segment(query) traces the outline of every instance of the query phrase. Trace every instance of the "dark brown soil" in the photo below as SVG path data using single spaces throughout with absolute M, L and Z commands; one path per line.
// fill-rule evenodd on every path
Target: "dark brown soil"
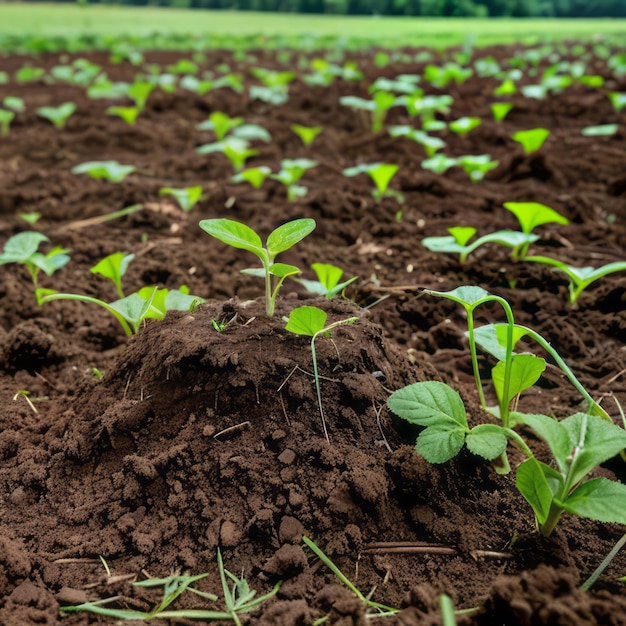
M 444 466 L 430 466 L 412 449 L 416 434 L 384 407 L 390 392 L 413 381 L 441 379 L 458 388 L 475 418 L 479 418 L 462 313 L 450 303 L 420 295 L 419 287 L 446 289 L 473 283 L 508 299 L 517 319 L 549 339 L 589 391 L 620 422 L 613 396 L 626 406 L 626 274 L 614 274 L 593 284 L 574 307 L 567 304 L 567 285 L 562 276 L 537 265 L 512 262 L 505 248 L 484 247 L 461 267 L 455 258 L 428 252 L 419 241 L 455 225 L 476 225 L 480 234 L 517 225 L 503 201 L 539 201 L 569 217 L 569 226 L 545 225 L 533 250 L 583 266 L 623 260 L 626 246 L 626 111 L 614 112 L 605 91 L 626 91 L 626 77 L 615 77 L 603 61 L 590 61 L 588 72 L 607 77 L 604 89 L 573 87 L 540 101 L 513 96 L 514 108 L 502 125 L 491 121 L 493 79 L 474 78 L 449 90 L 456 99 L 449 119 L 478 114 L 484 123 L 464 138 L 447 134 L 447 155 L 490 153 L 501 164 L 482 181 L 473 185 L 458 167 L 438 176 L 419 167 L 425 153 L 416 143 L 370 132 L 368 119 L 338 104 L 340 95 L 365 94 L 375 76 L 422 72 L 423 65 L 399 64 L 380 69 L 364 53 L 355 57 L 367 79 L 356 83 L 338 80 L 326 89 L 293 82 L 288 104 L 275 107 L 223 88 L 198 96 L 179 88 L 174 94 L 154 92 L 134 128 L 104 114 L 111 101 L 87 100 L 82 88 L 60 84 L 0 85 L 0 97 L 20 95 L 27 105 L 0 143 L 0 242 L 29 227 L 17 214 L 41 212 L 35 228 L 71 252 L 71 263 L 41 283 L 56 290 L 116 299 L 111 285 L 88 270 L 103 256 L 118 251 L 136 254 L 123 281 L 128 293 L 151 283 L 174 289 L 183 284 L 208 301 L 191 313 L 172 313 L 162 322 L 151 321 L 129 340 L 105 310 L 77 302 L 56 302 L 37 307 L 25 268 L 2 265 L 0 282 L 0 622 L 5 625 L 113 623 L 110 619 L 81 613 L 60 617 L 59 606 L 120 595 L 118 605 L 146 610 L 157 604 L 157 594 L 131 586 L 131 581 L 183 572 L 210 573 L 197 587 L 221 595 L 215 556 L 219 547 L 228 570 L 245 576 L 260 595 L 282 580 L 277 596 L 247 617 L 250 624 L 307 625 L 327 615 L 329 624 L 365 624 L 365 607 L 301 543 L 304 534 L 324 550 L 365 595 L 404 610 L 396 616 L 366 623 L 440 624 L 438 595 L 448 593 L 457 609 L 479 609 L 456 619 L 475 626 L 626 624 L 625 553 L 618 555 L 589 594 L 579 589 L 624 532 L 624 528 L 566 516 L 548 540 L 535 533 L 532 512 L 515 488 L 513 475 L 498 476 L 483 461 L 464 453 Z M 314 262 L 335 263 L 357 279 L 342 300 L 315 299 L 293 282 L 283 288 L 274 319 L 265 317 L 260 282 L 238 272 L 252 263 L 249 253 L 228 248 L 199 230 L 199 219 L 231 216 L 266 234 L 290 218 L 313 217 L 317 230 L 279 259 L 307 269 Z M 320 162 L 302 178 L 309 195 L 290 203 L 278 182 L 268 180 L 260 190 L 229 182 L 233 167 L 222 154 L 200 156 L 193 149 L 213 136 L 194 127 L 216 109 L 264 126 L 274 137 L 249 164 L 277 168 L 281 158 L 308 157 Z M 317 341 L 323 400 L 330 440 L 326 442 L 316 400 L 309 339 L 285 332 L 282 316 L 304 302 L 327 309 L 330 322 L 354 315 L 359 321 Z M 522 397 L 520 409 L 564 417 L 581 408 L 581 398 L 558 369 L 550 365 L 539 385 Z M 342 168 L 377 160 L 401 166 L 393 185 L 407 201 L 373 200 L 369 178 L 343 178 Z M 69 169 L 82 161 L 113 159 L 138 169 L 119 185 L 72 174 Z M 158 195 L 159 188 L 203 184 L 207 196 L 188 214 Z M 553 132 L 540 153 L 526 157 L 509 134 L 542 125 Z M 74 101 L 79 109 L 61 132 L 35 114 L 36 107 Z M 76 223 L 136 203 L 145 208 L 124 218 L 87 227 Z M 132 80 L 137 67 L 110 64 L 105 54 L 90 55 L 114 80 Z M 225 52 L 211 52 L 203 70 L 227 62 L 250 82 L 249 67 Z M 59 57 L 30 58 L 0 58 L 0 69 L 12 73 L 27 61 L 50 69 Z M 325 128 L 307 149 L 288 128 L 294 123 Z M 615 137 L 582 137 L 582 127 L 621 123 Z M 186 593 L 174 608 L 207 607 L 207 601 Z M 618 460 L 599 472 L 625 479 L 624 463 Z M 178 57 L 155 52 L 147 60 L 165 66 Z M 271 54 L 259 52 L 260 65 L 280 67 Z M 487 51 L 502 61 L 514 53 L 509 47 Z M 389 122 L 412 123 L 398 108 L 393 110 Z M 223 333 L 215 332 L 211 320 L 232 320 Z M 27 389 L 37 413 L 16 392 Z

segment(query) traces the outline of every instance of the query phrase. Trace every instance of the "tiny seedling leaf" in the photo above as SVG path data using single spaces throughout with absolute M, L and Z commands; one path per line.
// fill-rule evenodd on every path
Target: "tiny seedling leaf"
M 544 359 L 531 354 L 517 354 L 512 357 L 511 367 L 509 392 L 507 398 L 501 398 L 504 392 L 505 370 L 505 363 L 502 361 L 498 362 L 492 371 L 492 378 L 498 397 L 504 400 L 508 404 L 516 396 L 525 390 L 533 386 L 547 366 Z
M 313 337 L 317 333 L 324 329 L 327 319 L 327 313 L 318 307 L 306 306 L 302 306 L 296 308 L 291 311 L 285 329 L 295 334 Z
M 278 227 L 268 236 L 267 243 L 267 249 L 272 259 L 280 253 L 286 251 L 300 241 L 314 230 L 316 226 L 315 220 L 308 218 L 301 218 L 286 223 Z
M 519 131 L 510 136 L 511 138 L 522 145 L 525 153 L 530 154 L 540 149 L 550 134 L 550 131 L 544 128 L 537 128 L 523 131 Z
M 506 436 L 500 426 L 493 424 L 481 424 L 473 428 L 466 436 L 465 442 L 468 448 L 472 453 L 488 460 L 494 460 L 506 451 L 507 441 Z
M 549 223 L 556 223 L 564 225 L 569 224 L 569 220 L 553 209 L 543 204 L 535 202 L 506 202 L 502 205 L 517 217 L 523 233 L 529 234 L 538 226 Z
M 96 179 L 103 178 L 112 182 L 120 182 L 136 169 L 133 165 L 123 165 L 115 161 L 95 161 L 93 162 L 86 162 L 78 165 L 72 168 L 72 173 L 79 174 L 85 173 Z

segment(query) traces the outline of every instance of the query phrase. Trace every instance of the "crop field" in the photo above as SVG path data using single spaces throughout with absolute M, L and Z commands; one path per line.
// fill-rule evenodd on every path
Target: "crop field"
M 127 39 L 107 38 L 107 50 L 45 52 L 43 37 L 28 40 L 40 53 L 4 54 L 0 63 L 0 625 L 13 626 L 140 623 L 294 625 L 623 625 L 626 612 L 626 416 L 626 53 L 606 40 L 450 49 L 210 49 L 186 39 L 187 51 L 147 50 Z

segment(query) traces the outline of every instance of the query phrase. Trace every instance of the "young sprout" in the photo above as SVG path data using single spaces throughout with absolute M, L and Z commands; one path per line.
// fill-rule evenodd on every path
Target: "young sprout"
M 513 104 L 508 102 L 501 102 L 497 103 L 492 103 L 490 106 L 494 120 L 497 122 L 501 122 L 506 117 L 513 107 Z
M 291 265 L 273 262 L 277 255 L 291 248 L 314 230 L 316 224 L 313 219 L 305 218 L 293 220 L 280 226 L 270 233 L 264 246 L 260 237 L 255 231 L 246 225 L 226 218 L 218 218 L 200 221 L 199 226 L 205 232 L 226 244 L 238 249 L 246 250 L 258 257 L 262 264 L 262 268 L 243 270 L 244 273 L 262 276 L 265 281 L 266 312 L 269 318 L 274 314 L 276 297 L 281 286 L 285 279 L 300 272 L 299 268 Z M 278 279 L 276 285 L 272 286 L 272 275 Z
M 241 170 L 248 159 L 258 154 L 258 150 L 250 149 L 249 144 L 247 140 L 235 137 L 226 137 L 224 140 L 210 144 L 205 144 L 196 148 L 196 152 L 203 155 L 215 152 L 220 152 L 226 156 L 231 162 L 236 171 Z
M 190 75 L 185 75 L 180 82 L 180 87 L 187 90 L 202 96 L 211 91 L 215 88 L 215 84 L 213 80 L 207 79 L 198 79 L 197 77 Z
M 400 202 L 404 201 L 402 194 L 394 190 L 388 189 L 389 183 L 400 167 L 393 164 L 374 163 L 370 164 L 365 164 L 342 170 L 343 175 L 350 177 L 358 175 L 362 173 L 367 173 L 371 180 L 375 183 L 376 189 L 372 191 L 372 196 L 379 201 L 386 197 L 394 197 Z
M 623 109 L 626 108 L 626 93 L 614 92 L 608 92 L 607 94 L 614 109 L 617 113 Z
M 243 124 L 244 122 L 243 118 L 239 117 L 232 118 L 225 113 L 216 111 L 210 115 L 208 120 L 196 126 L 200 130 L 213 130 L 219 142 L 233 129 Z
M 21 113 L 25 111 L 26 107 L 23 99 L 19 97 L 15 96 L 6 96 L 2 102 L 2 106 L 13 111 L 17 113 Z
M 377 91 L 370 100 L 354 96 L 345 96 L 340 98 L 340 103 L 353 109 L 370 111 L 372 115 L 371 131 L 376 132 L 382 130 L 387 113 L 389 109 L 402 103 L 395 94 L 384 91 Z
M 477 117 L 463 117 L 449 123 L 448 126 L 452 132 L 464 137 L 472 130 L 477 127 L 482 123 L 481 119 Z
M 317 281 L 298 278 L 292 278 L 304 286 L 310 293 L 323 296 L 328 299 L 330 299 L 341 293 L 345 288 L 353 282 L 358 279 L 358 275 L 350 279 L 341 283 L 339 282 L 343 274 L 343 270 L 331 264 L 314 263 L 310 266 L 314 271 L 318 279 Z
M 240 172 L 232 177 L 230 181 L 237 183 L 244 182 L 248 182 L 253 188 L 258 189 L 262 186 L 265 180 L 271 173 L 271 169 L 267 166 L 259 166 L 257 167 L 249 168 Z
M 38 252 L 39 245 L 50 240 L 41 233 L 33 231 L 26 231 L 17 234 L 8 239 L 0 256 L 0 265 L 12 263 L 23 264 L 31 277 L 38 304 L 42 304 L 37 295 L 39 289 L 38 276 L 39 272 L 43 270 L 45 274 L 49 276 L 69 262 L 70 258 L 67 254 L 68 250 L 58 247 L 54 247 L 46 254 Z
M 477 182 L 483 179 L 486 173 L 496 168 L 499 164 L 499 160 L 491 160 L 491 156 L 488 154 L 482 154 L 480 155 L 464 155 L 457 158 L 457 164 L 464 169 L 472 182 Z
M 311 349 L 313 364 L 314 377 L 316 388 L 318 405 L 324 433 L 326 440 L 330 442 L 323 409 L 319 375 L 316 356 L 315 341 L 321 335 L 330 336 L 330 331 L 339 325 L 351 324 L 357 321 L 358 317 L 352 317 L 342 320 L 337 321 L 327 325 L 327 313 L 320 308 L 309 306 L 302 306 L 292 310 L 288 318 L 283 319 L 287 322 L 285 329 L 295 334 L 311 337 Z
M 24 66 L 15 72 L 15 79 L 17 83 L 22 83 L 33 82 L 38 80 L 43 77 L 45 73 L 45 69 L 29 66 Z
M 174 197 L 184 212 L 188 212 L 202 199 L 203 187 L 200 185 L 183 188 L 178 188 L 166 187 L 159 189 L 159 196 L 170 195 Z
M 616 124 L 605 124 L 603 125 L 587 126 L 580 131 L 583 136 L 588 136 L 592 137 L 599 136 L 609 136 L 614 135 L 618 132 L 619 126 Z
M 296 124 L 292 124 L 290 128 L 300 139 L 304 145 L 308 147 L 322 131 L 324 129 L 321 127 L 308 127 Z
M 62 129 L 70 117 L 76 110 L 76 104 L 72 102 L 67 102 L 55 107 L 41 107 L 36 110 L 38 115 L 52 122 L 57 129 Z
M 443 154 L 435 154 L 435 155 L 421 162 L 421 167 L 429 170 L 439 175 L 444 173 L 452 167 L 458 165 L 458 162 L 456 158 L 449 157 Z
M 317 166 L 318 162 L 308 159 L 302 158 L 300 159 L 283 159 L 281 162 L 281 170 L 276 174 L 270 174 L 270 178 L 281 182 L 287 188 L 287 198 L 291 201 L 299 197 L 305 196 L 308 190 L 307 187 L 296 184 L 307 170 Z
M 0 136 L 7 137 L 9 133 L 10 124 L 13 120 L 15 116 L 15 112 L 3 109 L 0 109 Z
M 521 144 L 523 149 L 526 154 L 530 154 L 539 150 L 542 146 L 550 134 L 550 131 L 544 128 L 537 128 L 523 131 L 519 131 L 510 136 L 515 141 Z
M 30 225 L 34 225 L 41 217 L 41 213 L 35 212 L 18 212 L 18 217 Z
M 570 304 L 574 304 L 582 292 L 595 281 L 609 274 L 622 271 L 626 271 L 626 262 L 615 262 L 596 268 L 590 266 L 580 267 L 573 266 L 549 257 L 543 256 L 529 256 L 524 259 L 533 262 L 541 263 L 552 266 L 565 273 L 569 281 L 569 296 Z
M 135 105 L 141 112 L 145 107 L 146 102 L 149 96 L 156 86 L 155 82 L 139 81 L 134 81 L 128 88 L 126 94 L 129 98 L 135 102 Z
M 417 143 L 423 147 L 427 157 L 431 157 L 438 151 L 445 147 L 446 143 L 438 137 L 434 137 L 423 131 L 419 130 L 407 125 L 408 126 L 390 126 L 388 130 L 391 137 L 405 137 Z
M 104 258 L 89 270 L 93 273 L 100 275 L 111 280 L 114 284 L 119 298 L 125 298 L 121 282 L 122 278 L 126 272 L 129 264 L 135 257 L 134 253 L 126 255 L 121 252 L 116 252 Z
M 137 118 L 141 112 L 139 108 L 135 106 L 112 106 L 107 108 L 106 113 L 107 115 L 116 116 L 120 118 L 129 125 L 132 126 L 135 124 Z
M 134 166 L 121 164 L 116 161 L 93 161 L 80 164 L 72 168 L 72 173 L 79 174 L 87 174 L 93 178 L 98 179 L 105 179 L 111 182 L 117 183 L 123 180 L 136 169 Z

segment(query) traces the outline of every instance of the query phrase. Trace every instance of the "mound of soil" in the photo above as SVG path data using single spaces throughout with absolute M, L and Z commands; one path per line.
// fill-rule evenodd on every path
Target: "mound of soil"
M 512 261 L 506 248 L 482 247 L 465 263 L 427 251 L 419 241 L 455 225 L 475 225 L 481 234 L 518 225 L 501 203 L 536 200 L 559 210 L 571 224 L 543 226 L 533 251 L 583 266 L 623 260 L 626 245 L 625 112 L 615 112 L 604 92 L 626 90 L 626 81 L 599 59 L 588 60 L 588 73 L 606 76 L 604 91 L 577 85 L 539 101 L 513 95 L 514 108 L 502 124 L 493 123 L 489 108 L 496 79 L 475 77 L 448 89 L 455 99 L 450 119 L 477 114 L 484 122 L 467 136 L 446 135 L 448 155 L 489 153 L 500 165 L 475 185 L 457 167 L 440 176 L 420 168 L 424 150 L 411 141 L 369 131 L 369 119 L 339 104 L 340 95 L 365 95 L 374 77 L 423 72 L 408 50 L 402 60 L 381 70 L 372 63 L 372 53 L 353 54 L 366 78 L 357 82 L 337 81 L 322 89 L 299 78 L 289 87 L 289 101 L 276 107 L 224 88 L 200 96 L 180 88 L 171 94 L 154 91 L 134 127 L 105 114 L 110 101 L 89 100 L 80 87 L 56 82 L 0 85 L 0 98 L 19 94 L 27 105 L 0 144 L 0 241 L 28 228 L 19 213 L 41 212 L 35 228 L 71 252 L 71 263 L 40 283 L 47 288 L 115 300 L 114 288 L 88 270 L 105 255 L 118 251 L 136 254 L 123 280 L 127 294 L 149 284 L 174 289 L 183 284 L 206 301 L 190 313 L 170 312 L 163 321 L 150 321 L 129 339 L 106 310 L 79 302 L 59 301 L 37 306 L 25 268 L 2 265 L 0 301 L 0 624 L 12 625 L 112 623 L 110 618 L 83 613 L 59 614 L 59 607 L 116 596 L 114 605 L 149 611 L 160 600 L 156 590 L 130 585 L 133 581 L 179 573 L 208 574 L 196 587 L 221 596 L 216 560 L 218 548 L 229 571 L 244 576 L 260 596 L 282 581 L 277 594 L 245 617 L 252 624 L 311 624 L 327 615 L 329 624 L 397 623 L 409 626 L 441 623 L 438 596 L 448 594 L 458 610 L 459 625 L 626 625 L 625 554 L 618 555 L 589 593 L 579 589 L 624 532 L 622 527 L 565 516 L 549 540 L 535 533 L 533 513 L 515 488 L 513 475 L 496 475 L 487 463 L 465 451 L 444 466 L 430 465 L 413 450 L 417 432 L 384 407 L 390 392 L 414 381 L 443 380 L 460 390 L 472 422 L 492 419 L 477 404 L 462 312 L 451 303 L 420 294 L 421 286 L 443 290 L 474 283 L 509 300 L 517 321 L 540 332 L 572 367 L 580 381 L 619 423 L 619 413 L 609 395 L 626 404 L 626 276 L 616 273 L 593 284 L 571 307 L 564 278 L 541 265 Z M 274 318 L 267 318 L 258 279 L 239 273 L 252 262 L 247 252 L 223 246 L 198 229 L 199 220 L 213 217 L 237 218 L 264 235 L 290 218 L 314 217 L 318 228 L 279 260 L 305 268 L 316 262 L 334 263 L 358 279 L 336 300 L 314 297 L 293 281 L 282 288 Z M 222 154 L 198 155 L 194 148 L 213 139 L 194 127 L 215 110 L 264 126 L 273 137 L 249 163 L 279 169 L 280 159 L 306 157 L 319 163 L 302 177 L 309 194 L 290 202 L 279 182 L 268 180 L 259 190 L 231 182 L 232 166 Z M 565 417 L 582 408 L 581 398 L 560 370 L 550 364 L 539 384 L 521 398 L 520 409 Z M 316 340 L 323 407 L 317 402 L 310 338 L 286 333 L 283 317 L 302 303 L 324 308 L 330 323 L 354 316 L 358 320 Z M 393 186 L 406 200 L 373 200 L 368 177 L 344 178 L 342 168 L 377 161 L 401 165 Z M 394 618 L 366 619 L 367 608 L 303 545 L 303 535 L 315 542 L 365 595 L 401 610 Z M 85 160 L 114 160 L 138 167 L 119 185 L 72 174 L 70 168 Z M 184 213 L 158 189 L 202 184 L 206 195 L 190 213 Z M 553 133 L 539 153 L 525 156 L 510 133 L 543 125 Z M 62 131 L 35 115 L 36 107 L 75 101 L 78 109 Z M 227 63 L 253 84 L 249 62 L 222 51 L 207 52 L 203 70 Z M 128 63 L 112 64 L 105 54 L 89 54 L 113 80 L 131 81 L 138 70 Z M 0 59 L 0 69 L 12 73 L 27 62 L 50 69 L 62 61 L 56 55 L 34 59 L 12 56 Z M 294 123 L 325 128 L 310 147 L 304 147 L 288 127 Z M 583 137 L 582 127 L 618 123 L 621 131 L 611 137 Z M 84 222 L 136 203 L 143 207 L 116 220 Z M 173 53 L 149 53 L 145 61 L 166 67 L 181 58 Z M 174 608 L 206 608 L 207 601 L 186 592 Z M 258 51 L 258 65 L 284 70 L 279 55 Z M 617 460 L 595 474 L 624 480 L 624 463 Z M 503 62 L 515 53 L 512 47 L 482 51 Z M 399 108 L 389 111 L 389 124 L 412 123 Z M 502 319 L 495 307 L 482 313 L 479 322 Z M 523 457 L 513 450 L 509 458 L 514 469 Z

